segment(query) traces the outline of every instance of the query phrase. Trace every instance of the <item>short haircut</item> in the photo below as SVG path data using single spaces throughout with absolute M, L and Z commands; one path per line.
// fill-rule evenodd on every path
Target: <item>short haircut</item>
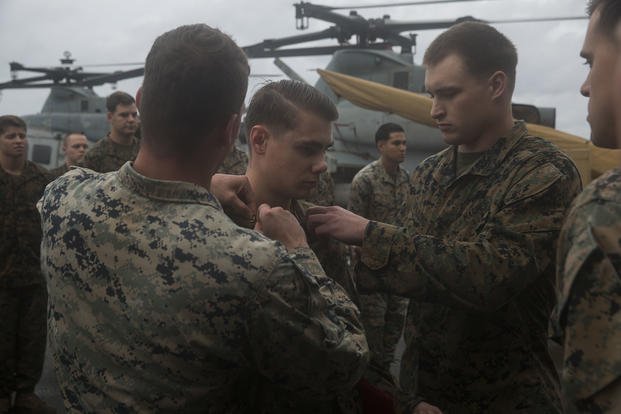
M 377 143 L 381 141 L 385 141 L 389 139 L 391 134 L 397 132 L 405 132 L 402 126 L 395 123 L 386 123 L 381 125 L 376 132 L 375 137 L 375 142 Z
M 292 130 L 297 127 L 299 110 L 307 111 L 327 121 L 332 122 L 338 118 L 338 113 L 335 105 L 328 97 L 312 86 L 300 81 L 288 80 L 268 83 L 256 92 L 249 105 L 245 120 L 245 125 L 248 137 L 253 126 L 263 124 L 274 129 L 278 132 Z
M 181 26 L 163 34 L 156 39 L 146 59 L 145 72 L 142 88 L 140 105 L 142 140 L 158 152 L 183 153 L 192 149 L 198 142 L 216 129 L 225 125 L 233 114 L 239 114 L 247 91 L 249 68 L 246 56 L 230 37 L 219 30 L 203 24 Z
M 85 136 L 84 132 L 70 132 L 65 135 L 62 142 L 63 147 L 67 145 L 68 140 L 71 135 L 83 135 Z
M 477 22 L 462 22 L 445 31 L 432 41 L 425 53 L 423 63 L 429 66 L 434 66 L 450 55 L 455 54 L 462 58 L 467 70 L 473 75 L 480 78 L 491 76 L 495 71 L 502 71 L 508 76 L 510 91 L 513 91 L 515 85 L 516 69 L 518 58 L 515 46 L 507 37 L 494 28 L 486 24 Z
M 116 91 L 108 96 L 106 100 L 106 107 L 108 112 L 114 113 L 118 105 L 122 105 L 126 106 L 130 105 L 135 104 L 135 99 L 129 94 L 125 92 L 121 91 Z
M 13 115 L 4 115 L 0 117 L 0 134 L 2 134 L 10 127 L 23 128 L 21 129 L 28 130 L 25 121 L 21 118 L 17 116 Z
M 590 0 L 587 7 L 587 14 L 591 17 L 598 10 L 600 11 L 597 25 L 597 29 L 603 34 L 611 40 L 614 41 L 614 35 L 615 29 L 621 20 L 621 1 L 617 0 Z

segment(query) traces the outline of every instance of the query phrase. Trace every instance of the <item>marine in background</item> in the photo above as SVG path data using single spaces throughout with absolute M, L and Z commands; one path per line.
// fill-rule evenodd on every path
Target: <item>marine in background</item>
M 404 129 L 398 124 L 388 123 L 380 126 L 376 132 L 375 139 L 380 158 L 361 169 L 354 177 L 351 185 L 348 209 L 356 214 L 369 219 L 395 225 L 403 225 L 407 210 L 407 200 L 410 194 L 409 174 L 400 165 L 405 159 L 407 140 Z M 380 368 L 384 375 L 376 378 L 371 375 L 366 376 L 378 385 L 383 382 L 386 375 L 390 376 L 390 368 L 395 359 L 395 350 L 403 331 L 408 302 L 407 298 L 380 292 L 360 295 L 361 318 L 366 332 L 370 350 L 372 354 L 371 363 Z
M 3 115 L 0 119 L 0 399 L 0 414 L 15 413 L 54 413 L 53 409 L 45 404 L 33 391 L 40 378 L 43 366 L 46 343 L 47 290 L 40 265 L 41 221 L 35 206 L 52 177 L 46 170 L 27 160 L 27 128 L 25 122 L 17 116 Z M 11 399 L 15 392 L 14 404 L 11 408 Z
M 118 170 L 126 161 L 132 161 L 136 158 L 140 145 L 140 141 L 135 135 L 139 127 L 138 111 L 135 100 L 131 95 L 121 91 L 116 91 L 107 97 L 106 103 L 107 111 L 107 118 L 110 125 L 110 130 L 108 134 L 94 144 L 90 150 L 86 153 L 80 166 L 102 173 Z
M 85 154 L 88 149 L 88 141 L 86 136 L 82 133 L 75 132 L 66 134 L 62 143 L 62 148 L 65 158 L 64 163 L 55 169 L 50 170 L 50 174 L 55 177 L 61 176 L 68 171 L 70 166 L 76 165 L 83 159 Z
M 621 413 L 621 168 L 614 168 L 591 182 L 574 201 L 559 238 L 557 269 L 557 305 L 551 320 L 552 338 L 561 346 L 563 358 L 560 375 L 565 412 L 569 414 L 580 413 Z M 591 127 L 591 140 L 597 146 L 607 148 L 621 148 L 621 37 L 621 3 L 614 0 L 592 0 L 588 4 L 589 23 L 581 54 L 589 66 L 589 73 L 580 90 L 589 100 L 587 117 Z

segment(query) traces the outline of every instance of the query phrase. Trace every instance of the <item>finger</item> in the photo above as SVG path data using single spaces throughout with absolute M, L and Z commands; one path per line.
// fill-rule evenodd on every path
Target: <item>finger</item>
M 268 204 L 264 203 L 260 205 L 257 210 L 257 222 L 261 221 L 265 216 L 267 214 L 268 214 L 271 209 L 271 208 Z
M 331 207 L 327 206 L 314 206 L 307 209 L 307 217 L 318 214 L 324 214 L 330 211 Z

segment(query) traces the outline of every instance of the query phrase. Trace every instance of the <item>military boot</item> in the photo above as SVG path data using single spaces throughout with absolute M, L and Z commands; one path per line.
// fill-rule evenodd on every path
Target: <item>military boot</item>
M 48 405 L 42 400 L 33 392 L 27 393 L 18 393 L 13 407 L 13 414 L 54 414 L 57 412 L 53 408 Z

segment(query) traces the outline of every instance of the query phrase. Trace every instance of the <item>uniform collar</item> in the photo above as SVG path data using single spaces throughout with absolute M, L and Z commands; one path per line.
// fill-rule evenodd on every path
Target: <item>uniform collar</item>
M 379 172 L 379 176 L 382 181 L 392 184 L 399 184 L 403 181 L 409 181 L 409 177 L 407 176 L 407 172 L 404 176 L 404 170 L 399 166 L 397 170 L 396 176 L 391 176 L 386 170 L 380 159 L 374 161 L 375 167 Z
M 457 146 L 452 146 L 442 151 L 439 156 L 438 166 L 434 169 L 433 176 L 436 181 L 444 186 L 448 186 L 462 176 L 467 175 L 472 175 L 487 176 L 491 175 L 504 160 L 512 149 L 528 134 L 525 123 L 517 120 L 507 136 L 501 136 L 492 148 L 482 154 L 480 158 L 470 167 L 464 171 L 458 176 L 456 174 L 456 166 Z
M 222 208 L 218 200 L 205 188 L 195 184 L 179 181 L 171 181 L 151 179 L 138 173 L 133 167 L 131 162 L 127 162 L 117 171 L 117 176 L 120 183 L 131 191 L 147 198 L 155 200 L 182 203 L 210 205 L 222 210 Z

